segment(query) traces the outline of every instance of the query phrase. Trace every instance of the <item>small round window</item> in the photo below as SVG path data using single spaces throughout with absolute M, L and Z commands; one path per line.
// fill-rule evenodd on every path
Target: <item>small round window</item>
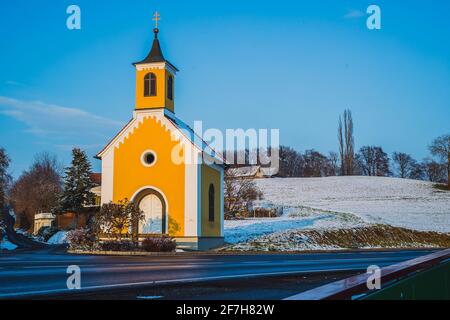
M 147 150 L 142 154 L 141 161 L 144 166 L 149 167 L 154 165 L 156 161 L 156 155 L 153 151 L 149 150 Z

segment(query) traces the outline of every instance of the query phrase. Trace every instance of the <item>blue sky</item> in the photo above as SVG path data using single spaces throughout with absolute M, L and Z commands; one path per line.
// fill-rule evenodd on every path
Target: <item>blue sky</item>
M 176 84 L 176 114 L 189 124 L 202 119 L 205 128 L 279 128 L 281 143 L 302 150 L 314 148 L 324 153 L 337 149 L 336 127 L 339 114 L 346 108 L 350 108 L 354 115 L 356 148 L 365 145 L 381 145 L 389 154 L 397 150 L 407 152 L 420 159 L 428 155 L 427 146 L 433 138 L 450 131 L 450 1 L 440 1 L 265 1 L 261 0 L 173 1 L 17 0 L 0 2 L 0 146 L 6 148 L 12 160 L 11 172 L 16 177 L 32 163 L 34 154 L 44 151 L 54 152 L 64 164 L 69 163 L 71 146 L 80 146 L 92 156 L 129 120 L 134 104 L 134 70 L 131 63 L 144 58 L 151 46 L 153 25 L 152 14 L 156 9 L 161 13 L 160 38 L 165 56 L 180 69 Z M 366 8 L 371 4 L 380 5 L 382 15 L 382 29 L 373 31 L 366 29 Z M 66 9 L 72 3 L 81 7 L 82 30 L 69 31 L 66 27 Z M 93 159 L 94 170 L 99 170 L 100 162 Z

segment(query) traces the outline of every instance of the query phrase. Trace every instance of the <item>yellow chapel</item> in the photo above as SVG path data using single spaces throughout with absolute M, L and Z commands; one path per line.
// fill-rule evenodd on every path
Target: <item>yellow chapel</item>
M 139 238 L 164 234 L 174 237 L 179 247 L 201 250 L 217 247 L 223 244 L 224 211 L 223 195 L 224 189 L 224 169 L 223 160 L 188 126 L 175 116 L 175 79 L 178 69 L 164 57 L 158 38 L 159 29 L 156 24 L 152 47 L 146 58 L 139 62 L 133 64 L 136 70 L 136 100 L 132 118 L 123 128 L 96 156 L 102 163 L 101 203 L 116 202 L 125 199 L 135 202 L 144 213 L 145 217 L 139 224 Z

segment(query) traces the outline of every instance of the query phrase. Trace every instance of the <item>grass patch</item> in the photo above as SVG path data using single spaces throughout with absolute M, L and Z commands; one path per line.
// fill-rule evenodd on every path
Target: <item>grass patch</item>
M 264 236 L 245 243 L 235 244 L 226 250 L 237 251 L 299 251 L 325 249 L 349 249 L 372 248 L 424 248 L 428 247 L 443 248 L 450 247 L 450 233 L 444 233 L 419 231 L 385 225 L 373 225 L 368 226 L 346 229 L 314 230 L 293 230 L 276 233 Z
M 434 183 L 433 188 L 443 191 L 450 191 L 450 190 L 447 184 L 435 184 Z
M 428 232 L 412 230 L 404 228 L 381 225 L 370 226 L 351 229 L 329 230 L 321 232 L 315 231 L 309 231 L 304 235 L 317 243 L 321 243 L 344 248 L 379 247 L 421 247 L 426 246 L 435 247 L 450 247 L 450 235 L 436 232 Z

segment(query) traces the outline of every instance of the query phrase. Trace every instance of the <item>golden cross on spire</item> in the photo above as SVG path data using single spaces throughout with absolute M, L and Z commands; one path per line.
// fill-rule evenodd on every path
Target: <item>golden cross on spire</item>
M 160 15 L 156 10 L 153 16 L 154 18 L 151 20 L 155 21 L 155 28 L 158 28 L 158 22 L 161 20 Z

